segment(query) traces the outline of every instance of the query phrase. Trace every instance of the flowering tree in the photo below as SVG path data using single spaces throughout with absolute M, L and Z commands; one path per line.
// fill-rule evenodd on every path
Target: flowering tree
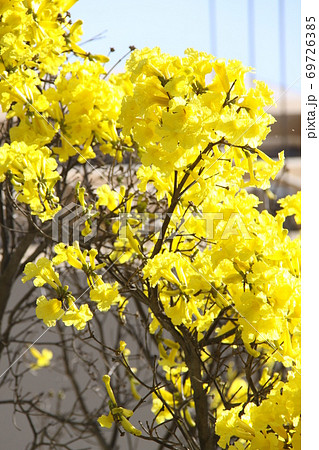
M 68 10 L 77 0 L 0 1 L 1 18 L 0 103 L 5 116 L 2 126 L 0 155 L 1 291 L 1 359 L 7 363 L 0 380 L 3 386 L 10 386 L 15 395 L 5 401 L 27 417 L 34 437 L 30 448 L 71 448 L 79 440 L 107 449 L 116 448 L 120 434 L 155 442 L 159 448 L 184 449 L 300 449 L 300 240 L 290 238 L 283 222 L 290 215 L 300 224 L 300 193 L 282 199 L 275 216 L 264 210 L 249 188 L 266 190 L 284 164 L 283 151 L 275 162 L 259 149 L 275 120 L 265 108 L 274 104 L 272 91 L 260 80 L 247 90 L 243 76 L 252 70 L 236 60 L 226 61 L 188 48 L 183 59 L 162 53 L 159 48 L 132 50 L 124 74 L 113 74 L 107 69 L 108 56 L 87 54 L 77 43 L 81 35 L 81 21 L 72 24 Z M 60 390 L 24 394 L 22 381 L 32 372 L 57 373 L 56 383 Z M 11 297 L 14 281 L 21 278 L 27 288 L 19 300 Z M 27 354 L 20 358 L 25 344 L 37 341 Z

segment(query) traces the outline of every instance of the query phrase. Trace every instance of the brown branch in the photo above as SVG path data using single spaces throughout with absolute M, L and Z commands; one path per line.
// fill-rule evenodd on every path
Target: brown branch
M 11 255 L 9 260 L 5 268 L 0 277 L 0 290 L 1 294 L 0 313 L 0 330 L 1 326 L 3 317 L 10 295 L 12 288 L 18 272 L 21 260 L 29 247 L 34 240 L 35 233 L 30 233 L 20 240 L 19 244 L 16 249 Z

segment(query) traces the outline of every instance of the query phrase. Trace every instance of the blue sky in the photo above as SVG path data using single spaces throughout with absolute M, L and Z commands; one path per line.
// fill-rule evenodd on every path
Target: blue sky
M 159 46 L 163 51 L 182 56 L 184 49 L 190 47 L 211 53 L 218 57 L 240 59 L 247 65 L 253 65 L 256 69 L 255 78 L 265 80 L 273 89 L 283 84 L 288 88 L 300 75 L 300 1 L 296 0 L 96 0 L 79 0 L 71 10 L 73 21 L 80 18 L 84 21 L 84 41 L 105 30 L 104 38 L 86 44 L 85 49 L 94 53 L 108 53 L 109 47 L 114 47 L 117 51 L 111 55 L 114 63 L 126 53 L 131 44 L 139 48 Z M 254 37 L 255 57 L 253 62 L 249 48 L 251 26 L 248 17 L 248 6 L 250 1 L 254 3 Z M 286 76 L 283 77 L 280 68 L 280 42 L 285 43 L 285 58 Z M 279 26 L 279 1 L 284 5 L 285 34 L 283 24 Z M 300 79 L 289 90 L 300 92 Z M 124 63 L 118 66 L 124 69 Z

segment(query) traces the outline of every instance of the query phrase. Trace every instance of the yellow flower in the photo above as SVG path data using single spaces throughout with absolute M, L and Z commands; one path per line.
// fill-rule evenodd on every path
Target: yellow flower
M 154 392 L 152 395 L 153 400 L 152 411 L 155 416 L 158 423 L 162 423 L 173 418 L 172 414 L 166 406 L 162 401 L 160 397 L 162 397 L 167 405 L 174 409 L 174 397 L 172 393 L 168 391 L 161 387 L 158 391 L 159 396 Z
M 85 250 L 83 253 L 80 249 L 77 241 L 74 241 L 73 246 L 69 246 L 63 243 L 60 243 L 55 246 L 54 249 L 57 254 L 52 260 L 53 264 L 57 265 L 62 263 L 62 262 L 66 261 L 73 267 L 77 269 L 82 269 L 86 264 L 86 257 L 89 251 Z
M 108 185 L 106 184 L 105 184 L 96 189 L 98 190 L 96 192 L 99 198 L 95 205 L 97 209 L 101 206 L 105 206 L 111 211 L 115 209 L 119 204 L 121 200 L 118 193 L 114 191 L 112 191 Z
M 40 353 L 39 349 L 38 351 L 34 346 L 30 348 L 30 352 L 35 359 L 36 357 L 36 362 L 30 365 L 32 371 L 33 370 L 37 370 L 43 367 L 49 366 L 53 355 L 52 351 L 49 350 L 45 348 Z
M 136 436 L 141 436 L 142 432 L 134 427 L 127 419 L 133 415 L 133 411 L 118 406 L 116 402 L 114 394 L 110 384 L 110 376 L 104 374 L 103 378 L 108 394 L 110 398 L 110 412 L 107 416 L 105 415 L 100 416 L 98 419 L 99 424 L 103 427 L 110 428 L 115 421 L 121 424 L 124 430 Z
M 75 305 L 74 301 L 69 299 L 69 308 L 65 313 L 62 318 L 63 322 L 66 326 L 74 326 L 77 330 L 81 330 L 85 328 L 87 322 L 93 318 L 93 315 L 89 308 L 88 304 L 82 304 L 79 309 Z
M 293 195 L 289 195 L 284 198 L 277 200 L 280 205 L 282 209 L 277 212 L 277 214 L 284 215 L 284 217 L 287 217 L 293 215 L 297 224 L 301 224 L 301 192 L 299 191 L 298 193 Z
M 59 274 L 54 270 L 52 261 L 45 257 L 39 259 L 35 264 L 31 262 L 26 264 L 24 271 L 25 275 L 22 279 L 23 283 L 34 278 L 35 278 L 33 283 L 36 287 L 40 287 L 47 283 L 57 291 L 63 287 L 59 279 Z
M 107 415 L 103 415 L 98 418 L 98 421 L 101 426 L 107 428 L 111 428 L 113 423 L 114 423 L 114 419 L 112 414 L 111 412 Z
M 45 296 L 40 296 L 37 300 L 36 315 L 39 319 L 43 319 L 44 323 L 49 327 L 56 326 L 56 321 L 62 318 L 64 314 L 62 307 L 62 302 L 56 299 L 47 300 Z
M 108 311 L 111 305 L 122 302 L 126 299 L 120 295 L 118 291 L 118 284 L 116 281 L 113 285 L 106 283 L 95 285 L 94 287 L 90 292 L 90 296 L 91 300 L 97 302 L 97 308 L 101 311 Z
M 79 244 L 76 240 L 71 247 L 63 243 L 60 243 L 55 246 L 54 249 L 57 255 L 52 260 L 53 264 L 58 265 L 64 262 L 66 262 L 76 269 L 83 270 L 87 277 L 88 284 L 92 287 L 99 277 L 95 271 L 100 269 L 104 267 L 106 263 L 96 264 L 95 259 L 98 253 L 96 249 L 84 250 L 83 252 L 80 248 Z

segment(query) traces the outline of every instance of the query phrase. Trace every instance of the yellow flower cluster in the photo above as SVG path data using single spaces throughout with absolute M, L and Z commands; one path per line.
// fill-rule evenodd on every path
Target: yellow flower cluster
M 273 117 L 264 111 L 264 107 L 273 104 L 272 93 L 263 82 L 257 82 L 255 88 L 245 90 L 244 75 L 252 69 L 243 66 L 241 62 L 234 60 L 227 63 L 223 60 L 216 60 L 208 54 L 188 49 L 184 58 L 175 57 L 162 53 L 158 47 L 152 50 L 146 48 L 140 51 L 135 51 L 127 63 L 127 68 L 133 84 L 133 94 L 124 98 L 120 120 L 123 125 L 123 133 L 132 136 L 141 149 L 141 159 L 144 165 L 154 165 L 167 174 L 174 169 L 183 171 L 211 142 L 219 142 L 232 148 L 230 156 L 235 158 L 237 164 L 241 166 L 238 160 L 252 158 L 248 148 L 254 149 L 260 145 L 270 130 L 268 126 L 274 122 Z M 206 78 L 214 70 L 215 76 L 210 83 L 206 84 Z M 239 146 L 246 148 L 240 150 Z
M 104 283 L 101 276 L 95 272 L 104 267 L 104 263 L 100 264 L 96 264 L 95 259 L 98 251 L 94 249 L 81 251 L 78 242 L 74 242 L 73 246 L 68 246 L 62 243 L 55 246 L 56 255 L 52 261 L 44 257 L 39 259 L 36 263 L 28 263 L 24 271 L 25 275 L 22 279 L 23 283 L 34 278 L 34 285 L 38 287 L 42 286 L 47 283 L 55 290 L 56 297 L 48 300 L 44 295 L 40 296 L 37 300 L 36 315 L 40 319 L 49 327 L 56 325 L 56 321 L 61 319 L 66 326 L 73 326 L 80 331 L 85 328 L 87 322 L 93 318 L 93 314 L 90 309 L 87 303 L 82 304 L 79 308 L 76 305 L 76 300 L 69 289 L 69 285 L 62 286 L 59 278 L 59 274 L 55 271 L 54 266 L 67 262 L 68 265 L 76 269 L 83 271 L 86 276 L 91 300 L 97 303 L 97 308 L 101 311 L 106 311 L 113 305 L 120 305 L 121 313 L 125 300 L 118 292 L 118 284 Z M 69 305 L 66 307 L 64 303 L 65 299 Z
M 21 122 L 19 129 L 13 128 L 11 134 L 11 140 L 24 140 L 23 136 L 27 139 L 27 143 L 37 143 L 41 146 L 51 140 L 54 130 L 41 117 L 41 113 L 46 110 L 49 104 L 43 92 L 44 78 L 50 75 L 56 75 L 61 65 L 66 61 L 68 52 L 81 50 L 75 43 L 80 40 L 81 30 L 81 20 L 71 25 L 68 10 L 77 0 L 42 0 L 38 2 L 31 0 L 10 0 L 6 2 L 1 2 L 0 45 L 1 51 L 0 74 L 0 103 L 3 112 L 9 111 L 8 117 L 18 116 Z M 46 139 L 36 139 L 38 133 L 46 135 Z M 32 121 L 33 127 L 29 126 Z
M 73 155 L 79 155 L 79 162 L 84 163 L 87 159 L 94 158 L 96 155 L 92 148 L 93 144 L 100 144 L 100 152 L 120 157 L 122 147 L 127 148 L 126 142 L 120 137 L 118 121 L 123 96 L 130 92 L 130 83 L 127 75 L 111 75 L 109 79 L 105 79 L 107 74 L 102 64 L 95 61 L 84 60 L 84 63 L 76 62 L 64 65 L 55 82 L 55 86 L 48 89 L 45 94 L 48 102 L 47 113 L 54 120 L 56 125 L 61 131 L 64 137 L 61 142 L 61 146 L 53 147 L 54 152 L 58 154 L 60 161 L 64 162 Z M 59 107 L 63 104 L 63 110 Z
M 216 425 L 216 431 L 221 437 L 218 443 L 221 448 L 236 449 L 240 450 L 247 448 L 252 450 L 267 449 L 285 449 L 289 444 L 289 448 L 300 449 L 300 419 L 299 414 L 301 406 L 300 391 L 300 377 L 297 373 L 289 372 L 287 383 L 281 382 L 277 382 L 274 388 L 266 399 L 258 406 L 250 402 L 244 409 L 244 414 L 240 414 L 242 409 L 241 405 L 230 410 L 225 410 L 219 415 Z M 235 436 L 240 439 L 233 445 L 228 445 L 231 437 Z
M 25 275 L 22 279 L 23 283 L 34 278 L 34 285 L 38 287 L 48 283 L 55 291 L 57 297 L 48 300 L 44 295 L 40 296 L 37 300 L 36 314 L 39 319 L 42 319 L 46 326 L 51 327 L 56 325 L 56 321 L 61 319 L 66 326 L 70 326 L 74 325 L 76 329 L 80 330 L 84 329 L 87 322 L 92 319 L 93 315 L 87 304 L 82 304 L 79 309 L 75 304 L 76 299 L 72 295 L 67 286 L 62 286 L 58 274 L 54 269 L 53 262 L 44 257 L 38 260 L 37 263 L 28 263 L 24 271 Z M 63 309 L 65 299 L 68 303 L 68 307 L 66 311 Z
M 32 0 L 2 0 L 0 4 L 1 22 L 0 31 L 1 57 L 0 73 L 7 75 L 19 68 L 39 69 L 41 76 L 48 74 L 56 74 L 60 66 L 66 59 L 66 52 L 70 51 L 80 38 L 81 32 L 81 20 L 71 25 L 67 12 L 77 0 L 41 0 L 36 2 Z
M 224 342 L 233 342 L 232 330 L 239 333 L 248 353 L 254 357 L 267 353 L 272 363 L 279 362 L 290 369 L 290 378 L 296 377 L 300 370 L 300 239 L 291 240 L 283 226 L 286 215 L 294 215 L 300 224 L 300 194 L 280 200 L 281 208 L 275 217 L 266 211 L 258 212 L 258 198 L 246 191 L 245 187 L 252 185 L 266 190 L 283 165 L 283 152 L 275 162 L 257 148 L 266 136 L 273 118 L 264 112 L 264 107 L 272 103 L 272 94 L 263 83 L 257 82 L 255 87 L 247 91 L 242 78 L 247 70 L 238 62 L 216 61 L 208 55 L 188 50 L 182 59 L 161 53 L 159 49 L 145 50 L 133 53 L 127 65 L 133 86 L 133 95 L 124 98 L 121 116 L 123 132 L 131 135 L 138 144 L 142 163 L 137 175 L 140 180 L 139 189 L 145 193 L 149 184 L 155 188 L 158 200 L 166 198 L 169 206 L 174 205 L 164 238 L 156 235 L 151 238 L 154 245 L 143 268 L 144 280 L 157 290 L 161 307 L 174 326 L 185 326 L 201 340 L 223 308 L 230 306 L 232 313 L 218 333 L 227 335 Z M 251 448 L 264 448 L 268 439 L 281 442 L 278 448 L 298 442 L 299 409 L 279 411 L 274 420 L 278 424 L 261 427 L 257 419 L 253 426 L 239 420 L 240 407 L 224 412 L 240 421 L 241 433 L 236 434 L 232 425 L 229 437 L 237 436 L 247 441 Z M 173 418 L 168 406 L 176 405 L 178 395 L 162 389 L 161 396 L 153 395 L 153 409 L 159 422 Z M 168 354 L 159 343 L 162 366 L 169 376 L 181 374 L 185 367 L 175 362 L 176 348 Z M 247 395 L 247 381 L 235 379 L 230 383 L 229 396 L 235 387 L 246 387 L 241 393 L 243 402 Z M 161 325 L 154 315 L 149 332 L 155 333 Z M 281 393 L 280 388 L 271 392 L 264 408 Z M 206 75 L 213 70 L 216 74 L 211 83 L 205 84 Z M 294 384 L 294 396 L 300 395 L 300 387 L 297 380 Z M 262 416 L 264 409 L 253 404 L 253 408 Z M 156 252 L 156 244 L 162 238 L 161 252 Z M 283 434 L 283 423 L 291 428 Z M 226 434 L 221 430 L 221 445 Z
M 82 22 L 78 21 L 72 24 L 68 10 L 78 0 L 42 0 L 37 2 L 29 0 L 1 2 L 0 43 L 1 52 L 0 71 L 0 106 L 7 119 L 13 119 L 13 125 L 10 129 L 10 140 L 29 145 L 37 144 L 39 148 L 54 141 L 51 149 L 63 162 L 75 154 L 81 163 L 96 156 L 92 146 L 99 144 L 100 152 L 110 154 L 121 161 L 123 150 L 130 148 L 132 144 L 129 138 L 121 136 L 118 120 L 123 96 L 130 93 L 131 85 L 127 75 L 112 75 L 108 78 L 103 64 L 109 61 L 107 57 L 100 55 L 93 55 L 84 51 L 77 45 L 82 33 Z M 84 61 L 68 62 L 68 55 L 80 56 Z
M 60 176 L 56 170 L 57 166 L 55 159 L 51 157 L 51 151 L 46 147 L 39 147 L 36 145 L 27 145 L 23 142 L 13 142 L 11 145 L 5 144 L 0 149 L 0 182 L 8 178 L 18 194 L 17 200 L 30 206 L 32 214 L 37 215 L 42 221 L 51 220 L 54 215 L 60 209 L 59 200 L 54 191 L 54 187 Z

